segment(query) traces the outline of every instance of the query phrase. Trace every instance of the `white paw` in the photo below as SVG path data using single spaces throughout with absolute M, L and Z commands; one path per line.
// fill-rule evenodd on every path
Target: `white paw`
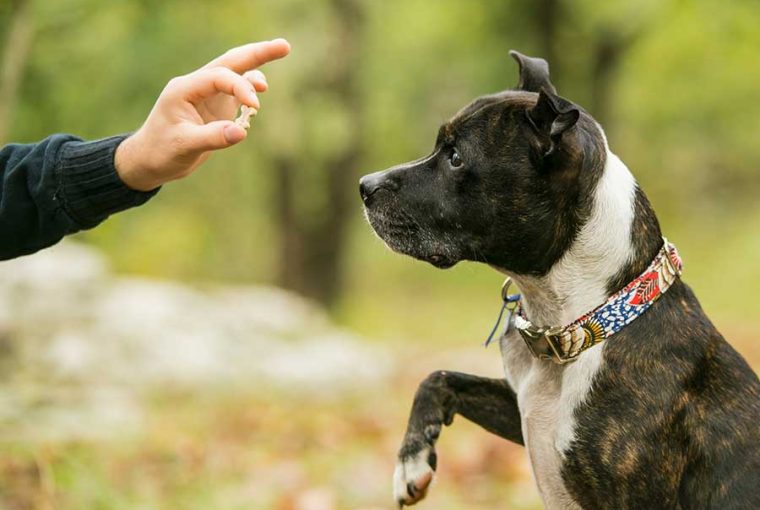
M 398 460 L 394 473 L 394 498 L 400 507 L 407 505 L 412 505 L 418 502 L 424 498 L 433 480 L 435 472 L 433 468 L 428 461 L 436 455 L 431 448 L 425 448 L 414 456 L 403 458 Z

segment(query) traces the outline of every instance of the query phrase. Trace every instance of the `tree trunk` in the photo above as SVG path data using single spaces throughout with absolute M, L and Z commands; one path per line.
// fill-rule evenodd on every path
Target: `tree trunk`
M 590 92 L 590 101 L 587 106 L 592 115 L 605 127 L 610 126 L 614 87 L 614 77 L 625 53 L 641 31 L 635 27 L 627 26 L 623 27 L 606 25 L 585 35 L 591 46 L 590 57 L 591 61 Z M 573 4 L 566 5 L 562 0 L 536 0 L 533 4 L 533 18 L 541 50 L 540 56 L 549 62 L 553 82 L 562 90 L 558 83 L 562 74 L 562 56 L 558 50 L 560 45 L 559 22 L 564 19 L 570 24 L 572 11 L 568 10 Z
M 33 37 L 33 20 L 30 0 L 11 0 L 10 17 L 8 21 L 9 30 L 3 42 L 3 51 L 0 72 L 0 147 L 8 142 L 8 136 L 13 118 L 19 90 Z
M 280 234 L 278 282 L 280 286 L 294 290 L 301 291 L 300 286 L 305 279 L 304 272 L 304 247 L 303 232 L 297 216 L 294 197 L 294 182 L 297 172 L 293 159 L 282 157 L 274 161 L 275 181 L 275 193 L 276 217 Z
M 596 39 L 592 57 L 591 96 L 591 102 L 588 109 L 601 125 L 612 129 L 612 123 L 611 112 L 615 74 L 626 51 L 636 36 L 636 32 L 622 33 L 609 30 L 601 32 Z
M 540 47 L 540 53 L 538 56 L 545 59 L 549 64 L 553 83 L 557 86 L 557 80 L 561 73 L 560 59 L 557 54 L 557 44 L 558 22 L 561 17 L 563 8 L 561 0 L 536 0 L 535 8 L 534 23 L 536 27 L 539 39 Z
M 354 195 L 357 168 L 362 155 L 362 126 L 360 93 L 356 73 L 358 65 L 360 38 L 363 21 L 363 13 L 358 0 L 332 0 L 330 4 L 337 21 L 337 31 L 334 42 L 335 57 L 325 69 L 323 79 L 318 83 L 311 82 L 309 86 L 318 88 L 320 92 L 338 97 L 343 101 L 349 122 L 352 127 L 349 143 L 342 144 L 346 148 L 320 165 L 325 174 L 326 209 L 316 218 L 303 218 L 299 216 L 296 205 L 296 182 L 298 163 L 286 155 L 276 162 L 276 192 L 278 229 L 281 234 L 279 284 L 328 305 L 332 304 L 338 296 L 342 285 L 342 263 Z

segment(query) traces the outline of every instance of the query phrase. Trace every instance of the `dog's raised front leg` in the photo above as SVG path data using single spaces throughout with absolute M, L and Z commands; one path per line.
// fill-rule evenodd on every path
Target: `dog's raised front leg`
M 443 425 L 451 425 L 455 414 L 459 414 L 498 436 L 523 445 L 520 416 L 515 393 L 505 380 L 480 377 L 457 372 L 437 371 L 428 376 L 420 385 L 417 391 L 394 475 L 394 496 L 400 506 L 413 504 L 424 498 L 437 466 L 437 459 L 434 447 Z

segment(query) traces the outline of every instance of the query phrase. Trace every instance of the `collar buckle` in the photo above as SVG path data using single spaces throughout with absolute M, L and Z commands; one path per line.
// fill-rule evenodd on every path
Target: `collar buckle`
M 517 328 L 532 355 L 539 360 L 549 360 L 557 364 L 565 364 L 573 360 L 575 357 L 563 351 L 561 341 L 563 329 L 565 328 L 557 326 L 540 328 L 534 325 L 523 318 L 524 323 Z

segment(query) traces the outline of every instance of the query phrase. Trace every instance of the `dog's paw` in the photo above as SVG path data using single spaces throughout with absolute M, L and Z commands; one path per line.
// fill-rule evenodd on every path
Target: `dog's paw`
M 394 498 L 400 507 L 417 503 L 425 497 L 434 477 L 437 461 L 436 453 L 432 447 L 426 447 L 414 456 L 400 456 L 395 469 L 393 482 L 394 488 Z

